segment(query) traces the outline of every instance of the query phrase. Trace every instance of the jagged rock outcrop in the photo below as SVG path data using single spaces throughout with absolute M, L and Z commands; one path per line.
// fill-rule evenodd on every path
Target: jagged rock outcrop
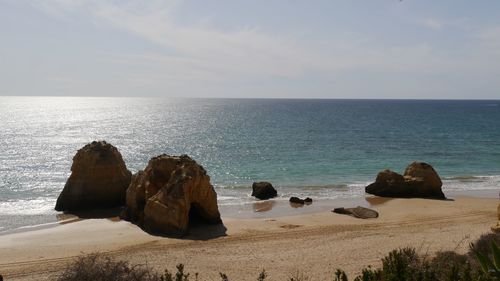
M 252 185 L 252 192 L 251 196 L 253 196 L 259 199 L 263 200 L 273 198 L 277 196 L 277 192 L 275 188 L 273 187 L 271 183 L 267 182 L 254 182 Z
M 72 172 L 57 200 L 55 208 L 58 211 L 74 211 L 121 206 L 125 203 L 125 195 L 131 179 L 131 172 L 127 170 L 126 166 L 118 149 L 112 145 L 104 141 L 94 141 L 80 149 L 73 158 L 73 163 L 71 169 Z
M 426 163 L 420 162 L 413 162 L 405 168 L 404 177 L 406 182 L 412 182 L 418 189 L 419 193 L 426 194 L 437 197 L 441 198 L 445 198 L 445 197 L 441 189 L 442 185 L 442 182 L 439 176 L 432 166 Z
M 442 184 L 440 177 L 430 164 L 420 162 L 412 162 L 405 170 L 404 176 L 390 170 L 381 171 L 377 176 L 376 181 L 365 188 L 366 193 L 386 197 L 398 197 L 409 198 L 414 197 L 444 199 L 446 198 L 441 188 Z
M 165 154 L 152 158 L 149 162 L 145 170 L 137 172 L 133 177 L 132 181 L 126 193 L 126 207 L 122 215 L 126 219 L 136 223 L 150 233 L 178 237 L 186 234 L 191 220 L 197 219 L 207 223 L 217 224 L 222 223 L 217 204 L 217 195 L 204 168 L 198 164 L 187 155 L 177 156 L 170 156 Z
M 354 208 L 335 208 L 332 212 L 340 214 L 344 214 L 352 216 L 356 218 L 367 219 L 372 218 L 376 218 L 380 215 L 376 211 L 371 209 L 359 206 L 358 206 Z

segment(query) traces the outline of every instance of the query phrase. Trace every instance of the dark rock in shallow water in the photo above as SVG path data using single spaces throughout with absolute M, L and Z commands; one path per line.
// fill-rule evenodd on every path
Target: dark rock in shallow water
M 412 162 L 405 170 L 404 176 L 390 170 L 385 170 L 379 173 L 374 183 L 370 184 L 365 188 L 365 192 L 374 195 L 386 197 L 396 197 L 409 198 L 414 197 L 444 199 L 446 198 L 441 189 L 442 183 L 440 178 L 432 166 L 426 163 L 418 162 Z
M 126 166 L 119 151 L 112 145 L 103 141 L 95 141 L 81 148 L 73 158 L 73 163 L 71 169 L 72 172 L 65 185 L 63 190 L 59 196 L 55 208 L 58 211 L 74 211 L 121 206 L 125 204 L 125 193 L 131 179 L 131 172 L 127 170 Z
M 273 198 L 277 196 L 277 192 L 275 188 L 273 187 L 271 183 L 267 182 L 254 182 L 252 185 L 252 192 L 251 196 L 254 196 L 259 199 L 263 200 Z
M 310 204 L 312 203 L 312 199 L 308 197 L 304 199 L 303 199 L 296 197 L 292 197 L 288 200 L 292 203 L 301 204 Z
M 187 155 L 177 156 L 161 155 L 151 159 L 144 171 L 140 171 L 135 174 L 127 191 L 126 204 L 122 217 L 135 223 L 142 227 L 148 232 L 155 234 L 180 237 L 185 235 L 191 222 L 195 220 L 203 223 L 218 224 L 222 223 L 217 204 L 217 195 L 204 168 Z
M 354 208 L 335 208 L 332 212 L 340 214 L 344 214 L 363 219 L 376 218 L 379 216 L 377 212 L 371 209 L 358 206 Z
M 294 203 L 300 204 L 304 204 L 305 203 L 304 200 L 297 197 L 291 197 L 289 200 L 289 202 Z

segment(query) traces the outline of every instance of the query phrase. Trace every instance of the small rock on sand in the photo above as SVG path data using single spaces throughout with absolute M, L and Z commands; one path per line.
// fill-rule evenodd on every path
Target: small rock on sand
M 344 214 L 352 216 L 358 218 L 367 219 L 372 218 L 376 218 L 380 215 L 376 211 L 368 208 L 360 207 L 362 206 L 358 206 L 354 208 L 335 208 L 332 212 L 340 214 Z

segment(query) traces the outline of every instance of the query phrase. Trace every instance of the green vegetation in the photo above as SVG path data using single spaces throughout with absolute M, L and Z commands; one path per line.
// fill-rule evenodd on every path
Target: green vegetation
M 424 256 L 418 255 L 414 248 L 403 248 L 392 251 L 382 259 L 382 267 L 375 269 L 370 266 L 363 269 L 361 275 L 355 277 L 352 281 L 487 281 L 500 280 L 500 250 L 498 246 L 500 235 L 496 234 L 488 234 L 482 236 L 474 243 L 470 245 L 470 251 L 463 255 L 450 251 L 440 252 L 431 258 Z M 132 265 L 124 261 L 116 261 L 109 257 L 101 254 L 92 254 L 81 257 L 67 267 L 61 275 L 57 277 L 57 281 L 84 281 L 88 280 L 99 281 L 187 281 L 191 280 L 190 274 L 185 272 L 183 263 L 178 265 L 175 274 L 167 270 L 161 274 L 144 265 Z M 333 281 L 350 281 L 347 275 L 342 269 L 337 269 L 332 277 Z M 287 281 L 305 281 L 310 280 L 307 276 L 297 271 Z M 267 280 L 268 275 L 266 271 L 262 270 L 255 280 L 262 281 Z M 232 280 L 224 273 L 219 273 L 220 280 L 225 281 Z M 197 272 L 193 280 L 198 281 L 199 277 Z
M 450 251 L 442 252 L 438 252 L 433 258 L 423 257 L 418 255 L 414 248 L 404 248 L 391 251 L 387 256 L 382 259 L 382 268 L 375 269 L 368 267 L 362 270 L 362 274 L 354 279 L 354 281 L 460 281 L 481 281 L 500 280 L 500 251 L 496 244 L 500 237 L 498 234 L 487 234 L 480 237 L 475 243 L 470 245 L 470 249 L 469 253 L 462 255 Z M 341 270 L 337 270 L 334 281 L 348 281 L 346 274 Z
M 485 273 L 500 279 L 500 250 L 495 242 L 496 241 L 491 241 L 491 250 L 493 258 L 493 261 L 490 260 L 488 256 L 487 256 L 483 253 L 475 249 L 473 245 L 470 246 L 472 250 L 476 256 L 479 263 L 480 264 L 483 271 Z

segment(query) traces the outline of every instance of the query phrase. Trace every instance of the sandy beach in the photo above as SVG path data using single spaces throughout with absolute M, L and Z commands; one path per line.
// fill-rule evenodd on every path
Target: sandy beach
M 475 198 L 460 196 L 447 201 L 418 199 L 390 199 L 367 197 L 366 201 L 381 215 L 376 219 L 363 220 L 326 211 L 291 216 L 243 219 L 237 218 L 224 218 L 224 226 L 195 227 L 185 239 L 166 238 L 148 235 L 136 226 L 124 221 L 109 219 L 86 219 L 49 228 L 0 236 L 0 273 L 8 280 L 50 280 L 73 258 L 84 253 L 103 252 L 120 259 L 126 259 L 133 263 L 146 264 L 162 271 L 166 268 L 173 270 L 176 264 L 184 263 L 187 270 L 193 274 L 198 271 L 202 280 L 219 280 L 218 273 L 223 271 L 231 278 L 239 280 L 254 280 L 264 267 L 268 273 L 270 280 L 285 280 L 298 270 L 313 280 L 323 280 L 331 278 L 336 268 L 341 268 L 352 274 L 358 273 L 362 267 L 369 265 L 379 266 L 381 258 L 392 249 L 405 246 L 413 246 L 421 253 L 433 254 L 437 251 L 450 250 L 465 252 L 469 243 L 490 230 L 490 226 L 496 222 L 496 210 L 498 199 Z

